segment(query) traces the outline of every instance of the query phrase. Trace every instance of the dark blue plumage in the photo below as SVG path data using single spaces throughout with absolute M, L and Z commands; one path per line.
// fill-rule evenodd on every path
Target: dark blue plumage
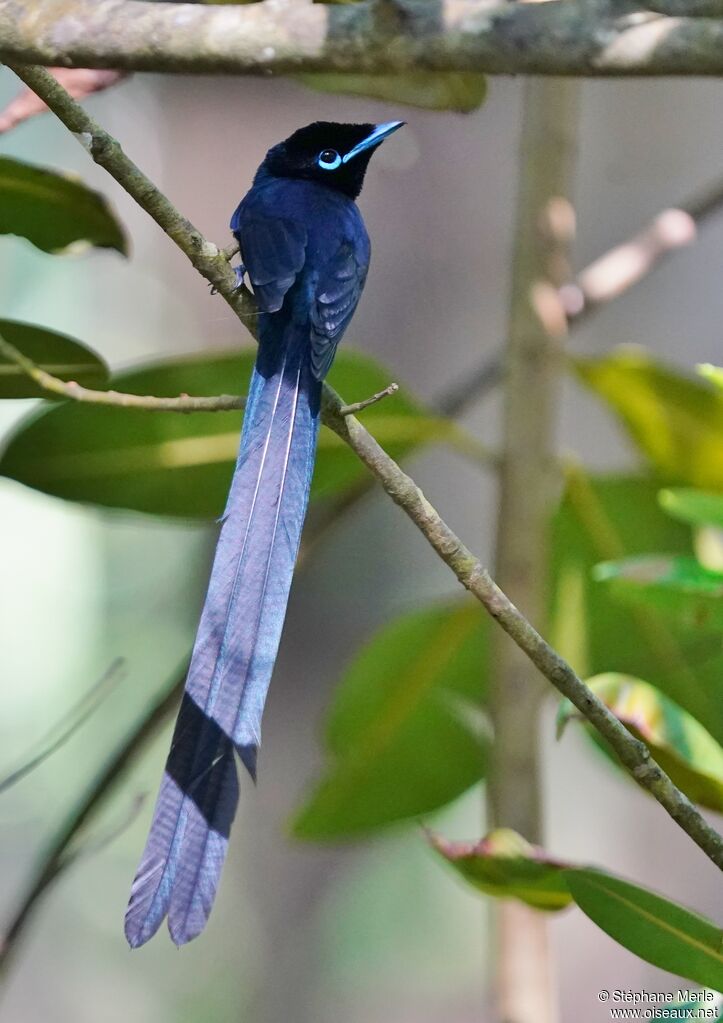
M 240 448 L 178 718 L 149 836 L 133 886 L 126 916 L 126 937 L 133 948 L 151 938 L 166 915 L 173 940 L 182 945 L 202 931 L 214 900 L 238 798 L 236 753 L 255 778 L 262 712 L 278 648 L 308 500 L 317 437 L 322 383 L 364 287 L 370 255 L 369 239 L 355 201 L 373 150 L 402 122 L 376 126 L 318 122 L 300 130 L 268 152 L 250 190 L 233 215 L 231 225 L 259 305 L 259 351 L 250 386 Z

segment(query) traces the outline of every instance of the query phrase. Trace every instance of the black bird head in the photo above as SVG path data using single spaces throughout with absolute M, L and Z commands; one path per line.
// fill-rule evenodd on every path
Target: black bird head
M 339 191 L 354 199 L 359 195 L 370 157 L 382 141 L 404 124 L 401 120 L 378 125 L 370 124 L 349 124 L 329 122 L 316 122 L 298 130 L 288 138 L 269 150 L 259 171 L 276 177 L 297 178 L 313 180 Z

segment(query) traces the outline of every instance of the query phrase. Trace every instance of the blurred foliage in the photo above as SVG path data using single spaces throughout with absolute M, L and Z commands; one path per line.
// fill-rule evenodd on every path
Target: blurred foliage
M 603 563 L 597 566 L 594 573 L 595 579 L 606 584 L 613 595 L 626 603 L 642 604 L 672 618 L 679 625 L 692 629 L 711 630 L 719 635 L 723 622 L 723 574 L 706 569 L 692 556 L 667 557 L 659 554 L 646 557 Z
M 79 342 L 64 335 L 38 326 L 7 320 L 0 319 L 0 335 L 43 370 L 63 380 L 76 382 L 86 387 L 99 388 L 106 384 L 108 379 L 108 368 L 100 356 Z M 14 363 L 8 359 L 0 351 L 0 398 L 25 398 L 48 397 L 47 393 Z
M 564 878 L 565 864 L 548 857 L 544 850 L 533 846 L 515 832 L 508 829 L 496 829 L 476 844 L 451 842 L 434 835 L 430 836 L 431 844 L 469 884 L 486 894 L 497 897 L 514 898 L 537 909 L 551 911 L 563 909 L 573 901 Z
M 716 387 L 723 391 L 723 368 L 706 363 L 697 366 L 698 373 Z
M 403 614 L 379 632 L 350 665 L 336 689 L 326 729 L 326 745 L 331 761 L 325 776 L 295 819 L 294 832 L 299 837 L 324 840 L 361 834 L 398 820 L 426 814 L 456 797 L 484 776 L 485 746 L 481 707 L 484 698 L 487 652 L 487 620 L 477 604 L 465 602 Z
M 590 678 L 587 683 L 592 690 L 630 731 L 647 745 L 654 758 L 678 786 L 696 803 L 723 813 L 723 749 L 703 726 L 652 685 L 639 679 L 615 673 L 609 673 Z M 561 703 L 558 713 L 558 735 L 570 719 L 581 719 L 580 714 L 568 700 Z M 598 734 L 588 727 L 593 739 Z
M 718 494 L 687 488 L 669 488 L 661 491 L 659 495 L 659 500 L 662 508 L 669 514 L 675 518 L 693 525 L 703 526 L 712 525 L 723 529 L 723 493 Z
M 125 256 L 128 251 L 127 241 L 123 230 L 103 196 L 70 177 L 50 170 L 33 166 L 8 157 L 0 157 L 0 234 L 14 234 L 25 238 L 45 252 L 56 253 L 83 245 L 113 248 Z
M 574 359 L 572 364 L 580 380 L 606 401 L 615 412 L 637 446 L 654 468 L 670 482 L 678 482 L 712 490 L 723 489 L 723 392 L 657 363 L 643 349 L 625 346 L 600 359 Z
M 703 724 L 723 744 L 723 645 L 719 636 L 691 629 L 641 602 L 629 605 L 621 602 L 616 595 L 594 578 L 594 569 L 601 560 L 667 552 L 689 556 L 691 545 L 689 529 L 665 515 L 658 504 L 658 483 L 641 477 L 589 477 L 580 469 L 569 469 L 564 496 L 551 528 L 551 640 L 583 678 L 612 671 L 648 680 Z
M 485 100 L 487 89 L 486 76 L 476 72 L 440 72 L 418 70 L 397 74 L 364 74 L 339 72 L 331 73 L 304 73 L 294 77 L 304 85 L 316 91 L 362 96 L 389 102 L 396 106 L 403 105 L 433 110 L 446 110 L 462 113 L 469 113 L 479 108 Z
M 723 985 L 723 931 L 711 921 L 653 892 L 596 869 L 577 868 L 550 858 L 542 849 L 532 846 L 514 832 L 499 829 L 476 845 L 448 842 L 436 836 L 431 837 L 432 844 L 469 885 L 487 894 L 516 899 L 539 909 L 557 910 L 573 901 L 597 925 L 622 945 L 648 962 L 703 985 L 718 989 Z
M 239 411 L 180 414 L 67 402 L 33 411 L 11 434 L 0 460 L 0 474 L 52 495 L 71 500 L 155 514 L 187 518 L 217 518 L 223 510 L 238 449 L 243 414 Z M 160 362 L 113 376 L 111 386 L 121 392 L 162 396 L 218 394 L 245 387 L 255 359 L 255 347 L 240 351 L 207 354 Z M 393 397 L 364 411 L 364 424 L 395 458 L 403 458 L 423 444 L 444 439 L 454 442 L 461 433 L 452 423 L 428 412 L 402 388 Z M 367 470 L 335 434 L 325 429 L 320 432 L 312 498 L 335 496 L 365 477 Z M 338 354 L 329 380 L 349 401 L 366 398 L 389 385 L 390 373 L 371 359 L 347 349 Z

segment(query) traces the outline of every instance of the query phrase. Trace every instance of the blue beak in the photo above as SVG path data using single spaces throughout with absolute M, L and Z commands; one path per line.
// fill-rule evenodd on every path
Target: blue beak
M 377 125 L 371 133 L 344 156 L 342 160 L 343 165 L 347 163 L 355 157 L 366 150 L 379 144 L 390 135 L 407 122 L 401 121 L 393 121 Z

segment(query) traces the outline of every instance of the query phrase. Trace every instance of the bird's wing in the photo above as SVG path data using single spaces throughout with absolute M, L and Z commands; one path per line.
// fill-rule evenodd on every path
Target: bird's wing
M 247 271 L 260 307 L 265 312 L 273 313 L 281 308 L 286 294 L 293 284 L 306 259 L 307 231 L 303 224 L 292 220 L 268 215 L 252 210 L 241 212 L 241 207 L 230 224 L 239 242 L 244 266 Z
M 365 248 L 345 240 L 320 274 L 315 291 L 315 299 L 311 309 L 311 368 L 316 379 L 322 380 L 329 370 L 339 343 L 358 303 L 366 278 L 368 266 L 368 255 Z

